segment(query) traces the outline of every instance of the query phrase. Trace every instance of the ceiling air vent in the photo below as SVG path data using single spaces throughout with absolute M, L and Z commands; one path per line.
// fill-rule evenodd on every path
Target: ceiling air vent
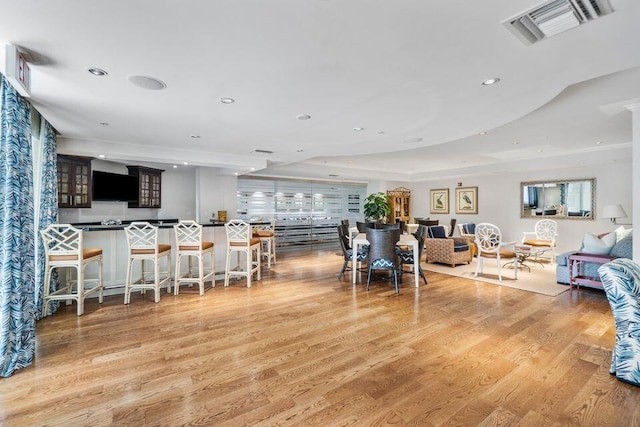
M 611 5 L 609 0 L 551 0 L 502 22 L 502 24 L 527 45 L 535 43 L 545 38 L 555 35 L 613 12 Z
M 274 152 L 269 150 L 257 149 L 256 149 L 251 152 L 255 153 L 268 154 L 273 154 Z

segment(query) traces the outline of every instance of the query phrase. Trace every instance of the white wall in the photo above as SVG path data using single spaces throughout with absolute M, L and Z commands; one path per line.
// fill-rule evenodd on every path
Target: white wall
M 237 217 L 237 176 L 221 175 L 216 168 L 211 168 L 197 167 L 195 178 L 197 191 L 196 201 L 199 217 L 198 222 L 208 222 L 214 213 L 218 219 L 217 212 L 220 210 L 227 210 L 227 219 L 233 219 Z
M 632 200 L 631 163 L 612 163 L 601 165 L 597 170 L 579 167 L 567 170 L 561 170 L 515 173 L 517 174 L 502 173 L 486 176 L 468 177 L 458 180 L 453 179 L 404 184 L 412 190 L 412 217 L 429 217 L 433 219 L 439 219 L 441 224 L 449 224 L 450 218 L 456 218 L 459 223 L 471 222 L 475 223 L 488 222 L 498 225 L 503 233 L 505 240 L 521 240 L 523 231 L 532 231 L 536 221 L 536 217 L 520 218 L 520 182 L 528 181 L 596 178 L 596 194 L 595 198 L 596 220 L 578 220 L 564 219 L 558 220 L 558 253 L 579 248 L 585 232 L 600 233 L 613 230 L 615 226 L 607 219 L 600 219 L 599 215 L 604 205 L 621 203 L 629 217 L 618 221 L 620 223 L 631 223 L 632 213 Z M 460 180 L 463 187 L 478 186 L 478 214 L 455 214 L 455 204 L 454 200 L 455 188 Z M 430 214 L 429 189 L 449 188 L 450 197 L 450 215 Z

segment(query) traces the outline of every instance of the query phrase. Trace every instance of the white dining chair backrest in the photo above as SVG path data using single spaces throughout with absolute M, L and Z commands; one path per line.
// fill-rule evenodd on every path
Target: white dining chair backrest
M 60 256 L 77 255 L 79 261 L 79 257 L 82 252 L 82 231 L 69 224 L 51 224 L 40 232 L 44 242 L 45 253 L 47 257 L 52 256 Z
M 476 225 L 475 241 L 478 247 L 478 251 L 481 253 L 495 253 L 499 251 L 502 243 L 502 237 L 500 229 L 495 225 L 488 223 L 481 223 Z
M 557 222 L 553 220 L 549 219 L 544 219 L 536 222 L 534 229 L 537 239 L 545 240 L 554 241 L 557 235 Z

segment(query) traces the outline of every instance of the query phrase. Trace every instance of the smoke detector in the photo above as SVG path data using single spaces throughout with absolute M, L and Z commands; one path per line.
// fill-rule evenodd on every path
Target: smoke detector
M 613 9 L 609 0 L 551 0 L 537 6 L 502 22 L 502 24 L 524 43 L 529 45 L 589 22 L 611 13 Z

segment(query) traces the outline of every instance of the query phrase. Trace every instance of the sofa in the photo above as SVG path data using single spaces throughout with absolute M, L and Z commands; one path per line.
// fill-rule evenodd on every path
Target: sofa
M 618 258 L 632 258 L 632 230 L 619 227 L 618 229 L 605 235 L 598 236 L 605 240 L 608 234 L 611 238 L 611 233 L 615 233 L 616 238 L 611 249 L 607 252 L 599 251 L 600 254 L 612 256 Z M 596 237 L 587 233 L 580 248 L 577 250 L 565 252 L 556 256 L 556 271 L 557 283 L 562 284 L 569 284 L 570 279 L 569 268 L 569 256 L 579 252 L 585 253 L 590 253 L 589 244 L 585 245 L 589 240 L 593 241 Z M 599 277 L 598 269 L 601 264 L 591 263 L 585 262 L 583 266 L 582 274 L 588 276 Z

